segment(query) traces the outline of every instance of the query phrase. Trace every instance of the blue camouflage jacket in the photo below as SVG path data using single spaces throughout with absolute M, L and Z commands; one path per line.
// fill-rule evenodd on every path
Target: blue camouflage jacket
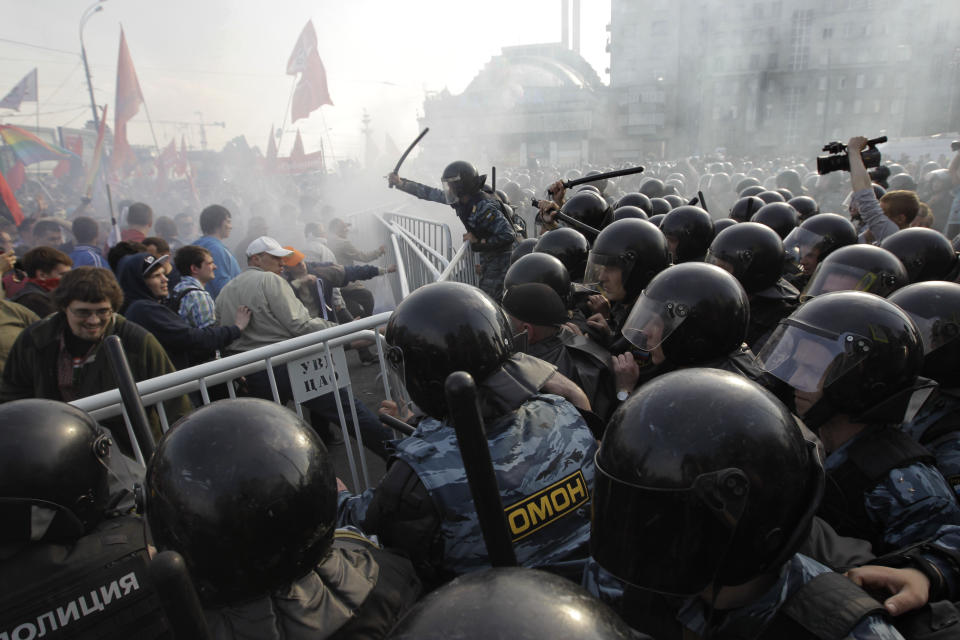
M 590 503 L 595 471 L 594 460 L 597 443 L 578 411 L 562 397 L 551 395 L 535 395 L 518 409 L 487 426 L 488 441 L 498 483 L 518 562 L 523 566 L 536 567 L 568 559 L 589 541 Z M 453 428 L 440 420 L 426 417 L 411 436 L 393 443 L 396 458 L 412 468 L 429 494 L 440 518 L 437 541 L 442 548 L 441 571 L 458 574 L 490 566 Z M 370 490 L 344 501 L 341 493 L 340 522 L 362 522 L 374 492 Z
M 472 244 L 473 250 L 478 252 L 503 251 L 510 251 L 516 236 L 511 224 L 503 213 L 497 200 L 488 197 L 481 191 L 467 204 L 458 202 L 452 205 L 466 230 L 484 242 Z M 405 179 L 399 188 L 404 191 L 421 199 L 447 204 L 442 190 Z
M 938 469 L 960 498 L 960 425 L 957 420 L 960 416 L 960 395 L 957 390 L 936 388 L 918 410 L 915 415 L 901 425 L 902 430 L 916 441 L 924 445 L 934 457 Z
M 863 496 L 865 510 L 878 535 L 874 537 L 870 532 L 859 532 L 856 536 L 874 541 L 874 552 L 879 553 L 900 548 L 930 539 L 945 525 L 960 525 L 960 510 L 955 493 L 936 468 L 923 462 L 917 462 L 891 471 L 885 477 Z M 828 455 L 824 462 L 829 484 L 832 473 L 847 461 L 850 448 L 858 439 L 869 436 L 874 427 L 870 427 L 856 436 Z M 878 548 L 877 542 L 882 542 L 886 549 Z M 848 532 L 837 530 L 845 535 L 855 535 Z
M 777 581 L 761 596 L 746 606 L 722 612 L 722 616 L 715 615 L 710 637 L 724 638 L 724 632 L 736 627 L 735 638 L 761 638 L 765 627 L 772 621 L 782 605 L 804 585 L 818 575 L 830 571 L 826 566 L 801 554 L 795 554 L 784 566 Z M 623 596 L 626 585 L 603 569 L 591 557 L 584 572 L 583 585 L 590 593 L 619 610 L 618 604 Z M 709 612 L 704 602 L 698 597 L 677 601 L 676 618 L 684 627 L 706 638 L 706 620 Z M 853 640 L 902 640 L 902 636 L 895 628 L 878 616 L 868 616 L 860 621 L 847 637 Z

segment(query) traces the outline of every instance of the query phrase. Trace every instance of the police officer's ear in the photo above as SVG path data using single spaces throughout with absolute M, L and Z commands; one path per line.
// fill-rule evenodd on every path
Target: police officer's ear
M 476 191 L 482 190 L 485 184 L 486 178 L 486 174 L 480 174 L 476 179 Z

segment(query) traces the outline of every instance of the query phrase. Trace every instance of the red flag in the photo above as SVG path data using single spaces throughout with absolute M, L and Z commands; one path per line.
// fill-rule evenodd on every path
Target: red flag
M 318 53 L 316 35 L 311 19 L 304 28 L 288 61 L 287 68 L 287 75 L 294 75 L 300 71 L 301 76 L 293 94 L 291 110 L 292 122 L 308 117 L 310 113 L 324 105 L 333 105 L 328 90 L 325 69 Z
M 299 129 L 298 129 L 294 144 L 290 154 L 290 158 L 302 158 L 305 156 L 305 152 L 301 136 Z
M 174 165 L 174 175 L 180 177 L 185 176 L 188 171 L 188 166 L 187 149 L 185 143 L 185 137 L 181 136 L 181 144 L 180 151 L 177 157 L 176 162 Z
M 278 153 L 274 132 L 274 128 L 271 127 L 266 154 L 266 160 L 273 161 L 277 157 Z
M 26 180 L 25 164 L 22 161 L 18 160 L 8 172 L 5 179 L 14 192 L 18 190 L 22 187 Z
M 114 149 L 112 160 L 112 169 L 118 170 L 129 164 L 134 164 L 134 159 L 126 135 L 126 124 L 138 111 L 143 101 L 142 94 L 130 54 L 128 48 L 122 28 L 118 58 L 115 104 Z
M 11 219 L 18 227 L 24 218 L 21 209 L 14 195 L 14 191 L 4 178 L 0 173 L 0 198 L 3 206 L 0 210 L 0 214 Z M 21 168 L 24 165 L 20 164 Z
M 64 137 L 64 146 L 72 152 L 76 154 L 78 158 L 82 158 L 83 148 L 83 138 L 80 136 L 69 135 Z M 69 174 L 71 170 L 71 159 L 66 159 L 60 161 L 54 169 L 52 175 L 57 178 L 61 178 Z

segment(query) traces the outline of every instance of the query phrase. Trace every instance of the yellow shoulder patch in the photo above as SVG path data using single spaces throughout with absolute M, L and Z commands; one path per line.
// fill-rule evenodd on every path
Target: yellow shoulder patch
M 505 508 L 505 514 L 510 530 L 513 542 L 517 542 L 567 515 L 590 500 L 589 490 L 582 471 L 578 469 L 573 473 L 530 496 L 523 499 Z

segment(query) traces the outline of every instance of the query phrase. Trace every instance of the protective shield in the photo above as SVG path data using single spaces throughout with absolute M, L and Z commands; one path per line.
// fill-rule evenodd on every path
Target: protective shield
M 652 488 L 625 482 L 611 476 L 597 459 L 590 546 L 591 554 L 602 567 L 618 578 L 638 587 L 667 594 L 685 596 L 698 594 L 714 580 L 722 565 L 748 501 L 750 482 L 740 469 L 728 468 L 698 476 L 690 487 L 675 489 Z
M 837 291 L 860 291 L 872 293 L 885 297 L 896 288 L 896 278 L 892 274 L 875 272 L 859 267 L 837 263 L 830 264 L 829 261 L 819 264 L 800 297 L 801 301 L 826 293 Z
M 638 298 L 623 327 L 622 334 L 630 342 L 641 350 L 649 352 L 661 345 L 682 323 L 689 316 L 689 309 L 686 304 L 667 300 L 659 300 L 649 297 L 644 293 Z
M 822 391 L 860 364 L 874 347 L 870 339 L 850 333 L 837 334 L 787 319 L 782 321 L 761 350 L 757 360 L 763 369 L 799 391 L 808 392 Z

